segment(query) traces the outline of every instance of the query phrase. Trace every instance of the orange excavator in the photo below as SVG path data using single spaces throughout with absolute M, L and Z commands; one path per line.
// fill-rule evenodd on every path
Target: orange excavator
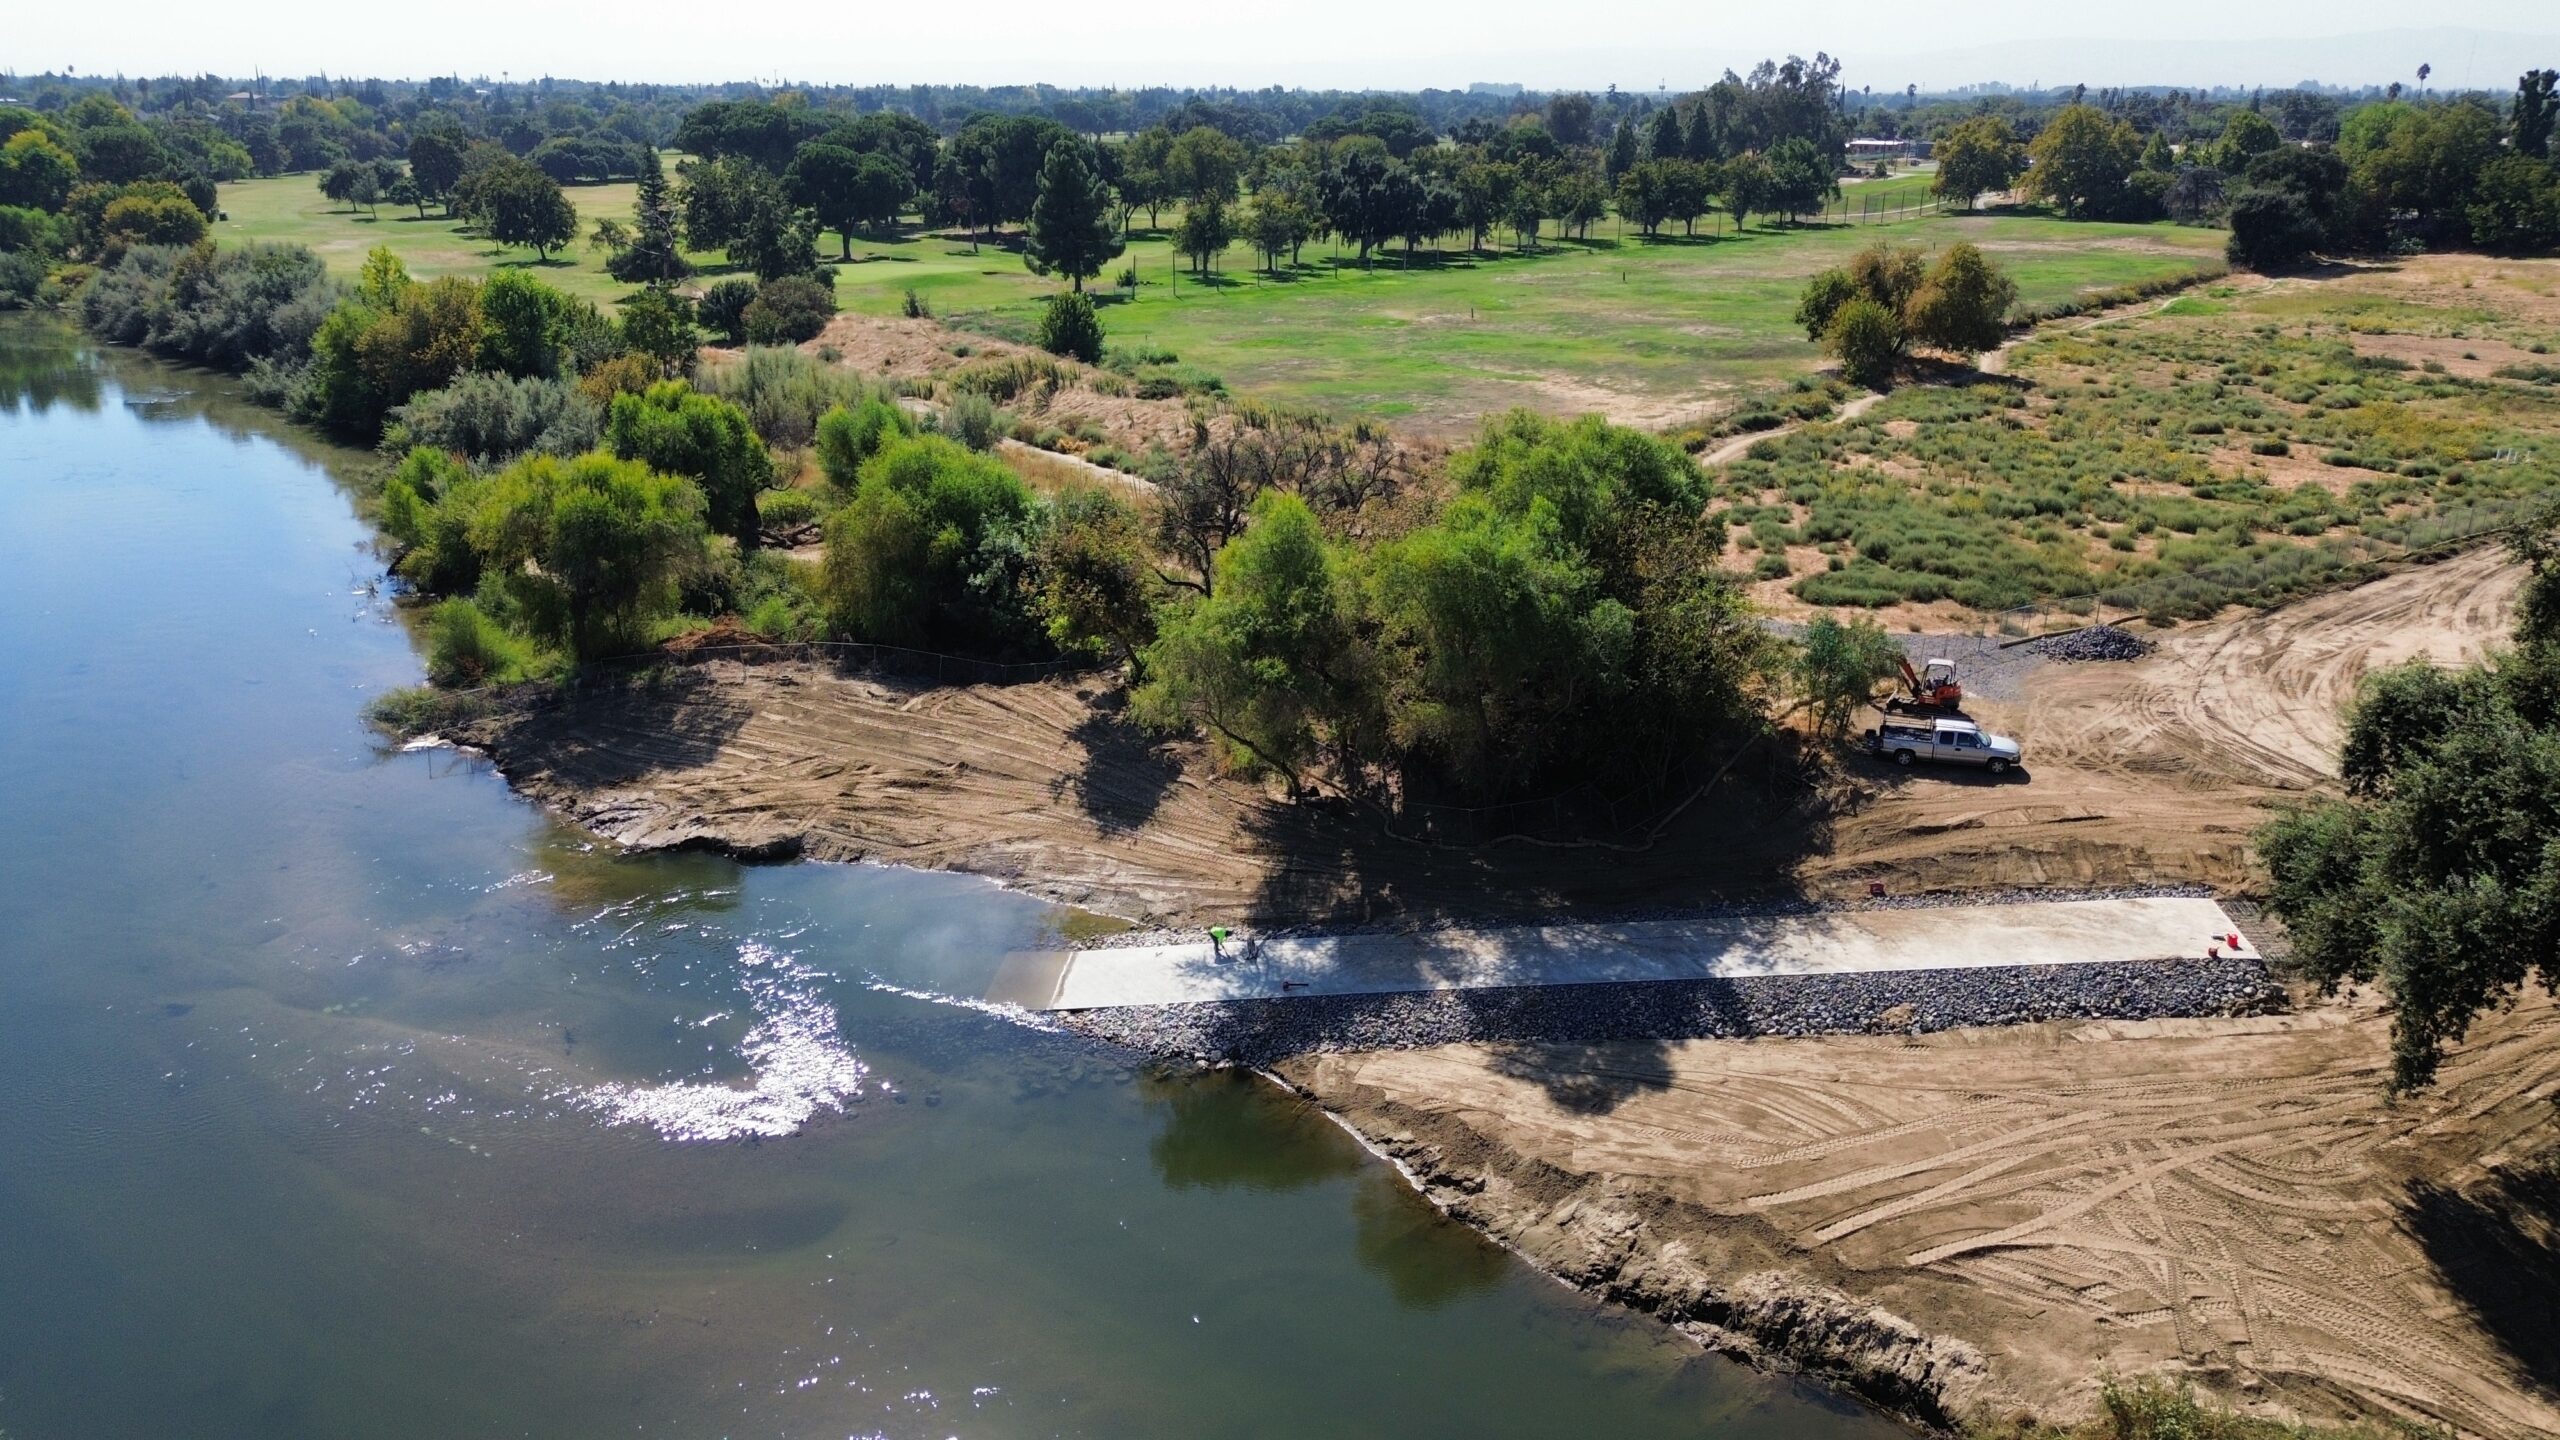
M 1931 658 L 1917 671 L 1906 656 L 1897 661 L 1909 693 L 1892 696 L 1886 703 L 1887 712 L 1898 714 L 1961 714 L 1964 691 L 1957 679 L 1954 663 L 1946 658 Z

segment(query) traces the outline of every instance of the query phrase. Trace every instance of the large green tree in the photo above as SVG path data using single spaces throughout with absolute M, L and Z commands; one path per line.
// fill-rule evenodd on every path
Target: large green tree
M 1071 136 L 1053 145 L 1040 173 L 1038 194 L 1030 212 L 1024 250 L 1024 262 L 1036 274 L 1066 274 L 1076 292 L 1126 248 L 1112 219 L 1110 193 L 1087 160 L 1087 142 Z
M 2130 124 L 2087 104 L 2074 104 L 2060 109 L 2028 146 L 2030 164 L 2021 184 L 2027 194 L 2050 201 L 2071 219 L 2108 218 L 2124 207 L 2128 181 L 2139 162 L 2142 142 Z
M 1931 149 L 1938 167 L 1931 183 L 1932 193 L 1940 199 L 1969 209 L 1979 195 L 2010 190 L 2025 167 L 2025 153 L 2005 119 L 1997 116 L 1978 116 L 1959 122 L 1939 134 Z
M 2414 663 L 2370 677 L 2350 712 L 2342 762 L 2348 797 L 2303 808 L 2261 830 L 2257 843 L 2274 881 L 2270 901 L 2292 935 L 2296 963 L 2329 988 L 2350 981 L 2378 983 L 2393 1001 L 2393 1089 L 2425 1086 L 2474 1019 L 2533 981 L 2560 993 L 2560 508 L 2546 507 L 2539 521 L 2518 531 L 2513 546 L 2530 567 L 2512 649 L 2461 671 Z
M 479 217 L 490 237 L 503 244 L 536 248 L 538 259 L 547 260 L 549 251 L 571 243 L 577 234 L 577 214 L 556 181 L 528 162 L 511 159 L 486 176 L 475 194 Z

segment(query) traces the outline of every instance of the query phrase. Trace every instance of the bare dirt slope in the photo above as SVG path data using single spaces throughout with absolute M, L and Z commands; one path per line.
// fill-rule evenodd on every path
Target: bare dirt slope
M 1509 844 L 1462 851 L 1395 840 L 1357 812 L 1304 810 L 1216 772 L 1200 745 L 1156 742 L 1127 721 L 1100 678 L 952 688 L 838 673 L 818 664 L 700 661 L 654 683 L 587 689 L 540 709 L 484 722 L 455 737 L 488 750 L 517 785 L 575 821 L 634 848 L 705 844 L 747 853 L 879 861 L 981 873 L 1053 899 L 1147 922 L 1371 920 L 1393 916 L 1494 918 L 1788 892 L 1845 893 L 1880 878 L 1893 890 L 2247 881 L 2247 835 L 2275 802 L 2320 783 L 2336 738 L 2335 711 L 2366 667 L 2419 654 L 2460 661 L 2503 633 L 2519 572 L 2488 550 L 2282 609 L 2169 632 L 2155 656 L 2133 665 L 2047 666 L 2029 677 L 2024 703 L 1976 707 L 2027 743 L 2031 774 L 1998 782 L 1967 771 L 1900 772 L 1859 760 L 1842 795 L 1763 789 L 1765 767 L 1748 763 L 1645 850 Z
M 2287 606 L 2165 632 L 2154 655 L 2133 664 L 2047 665 L 2028 678 L 2023 703 L 1980 702 L 1973 707 L 1987 724 L 2018 736 L 2026 746 L 2029 774 L 2001 781 L 1970 775 L 1865 771 L 1874 798 L 1835 824 L 1830 849 L 1805 867 L 1812 882 L 1881 876 L 1897 888 L 2192 881 L 2240 886 L 2249 880 L 2247 837 L 2271 805 L 2302 797 L 2334 776 L 2342 707 L 2368 670 L 2417 657 L 2451 665 L 2476 658 L 2508 632 L 2523 571 L 2493 546 Z
M 1402 1162 L 1434 1201 L 1571 1281 L 1680 1322 L 1704 1323 L 1815 1364 L 1904 1410 L 1960 1417 L 1982 1404 L 2059 1416 L 2088 1411 L 2097 1374 L 2178 1370 L 2241 1404 L 2318 1416 L 2399 1414 L 2495 1437 L 2560 1434 L 2560 1352 L 2550 1348 L 2560 1257 L 2554 1175 L 2518 1160 L 2560 1146 L 2560 1010 L 2539 998 L 2480 1027 L 2431 1094 L 2387 1106 L 2386 1017 L 2343 1002 L 2280 1018 L 2047 1025 L 1894 1037 L 1582 1047 L 1467 1047 L 1287 1060 L 1281 1073 Z M 1805 1313 L 1841 1317 L 1866 1336 L 1845 1362 Z

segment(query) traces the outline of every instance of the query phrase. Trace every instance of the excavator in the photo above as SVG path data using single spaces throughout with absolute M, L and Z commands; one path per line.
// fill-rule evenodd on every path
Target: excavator
M 1893 714 L 1961 714 L 1963 693 L 1953 661 L 1943 658 L 1931 658 L 1917 671 L 1906 656 L 1897 660 L 1909 693 L 1888 698 L 1885 709 Z

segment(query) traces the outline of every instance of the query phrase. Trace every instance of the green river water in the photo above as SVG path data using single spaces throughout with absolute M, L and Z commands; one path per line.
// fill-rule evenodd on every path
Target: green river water
M 1157 1078 L 1122 1057 L 929 996 L 980 994 L 1004 952 L 1055 935 L 1062 912 L 965 877 L 809 864 L 751 868 L 704 856 L 620 857 L 547 820 L 484 766 L 446 751 L 388 752 L 359 719 L 365 699 L 421 672 L 338 476 L 356 463 L 239 402 L 229 382 L 98 349 L 57 325 L 0 323 L 0 1430 L 11 1440 L 124 1437 L 1030 1436 L 1891 1436 L 1897 1428 L 1804 1385 L 1757 1375 L 1555 1285 L 1434 1212 L 1321 1114 L 1248 1078 Z

